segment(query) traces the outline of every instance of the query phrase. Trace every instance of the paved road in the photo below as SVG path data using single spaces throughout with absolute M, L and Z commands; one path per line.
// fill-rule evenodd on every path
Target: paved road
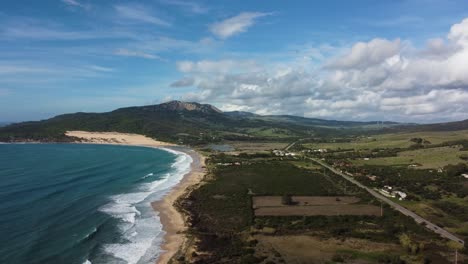
M 391 200 L 359 182 L 343 173 L 337 170 L 331 166 L 320 160 L 311 158 L 312 160 L 324 167 L 341 176 L 352 183 L 364 189 L 376 198 L 386 203 L 396 210 L 397 210 L 403 214 L 413 218 L 418 224 L 425 224 L 425 227 L 443 237 L 459 243 L 464 245 L 464 241 L 446 230 L 441 228 L 404 207 L 396 203 Z

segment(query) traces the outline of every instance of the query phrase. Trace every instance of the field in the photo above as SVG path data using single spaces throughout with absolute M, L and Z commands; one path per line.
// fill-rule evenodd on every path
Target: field
M 359 202 L 361 200 L 357 197 L 351 196 L 292 196 L 292 201 L 295 206 L 311 206 L 318 205 L 316 206 L 325 205 L 335 205 L 350 204 Z M 253 199 L 253 208 L 266 207 L 270 207 L 287 206 L 282 203 L 282 196 L 255 196 L 251 199 Z
M 348 196 L 292 196 L 292 205 L 286 205 L 282 204 L 282 196 L 255 196 L 253 199 L 254 216 L 304 216 L 325 215 L 329 216 L 338 215 L 369 215 L 380 216 L 380 208 L 374 205 L 360 204 L 354 204 L 360 201 L 358 197 Z
M 468 140 L 468 130 L 460 130 L 462 131 L 438 132 L 425 132 L 403 133 L 386 134 L 369 136 L 370 137 L 361 137 L 350 142 L 338 143 L 311 143 L 303 144 L 304 147 L 313 149 L 324 148 L 336 150 L 337 149 L 354 149 L 358 150 L 365 149 L 388 148 L 408 148 L 415 143 L 409 140 L 413 138 L 422 138 L 428 141 L 432 144 L 439 144 L 445 142 L 459 140 Z
M 459 151 L 460 147 L 451 146 L 447 147 L 429 148 L 398 152 L 397 157 L 390 157 L 374 158 L 367 160 L 357 159 L 352 162 L 358 165 L 374 165 L 397 166 L 406 166 L 417 163 L 423 165 L 415 168 L 426 169 L 435 169 L 443 167 L 450 164 L 456 164 L 466 162 L 459 157 L 463 155 L 468 155 L 468 151 Z
M 372 205 L 360 204 L 352 204 L 348 205 L 334 205 L 312 206 L 290 206 L 268 207 L 259 207 L 254 210 L 255 216 L 320 216 L 318 215 L 327 216 L 350 215 L 369 215 L 380 216 L 380 208 L 376 206 Z
M 269 151 L 270 151 L 274 149 L 282 149 L 286 147 L 289 143 L 288 142 L 282 143 L 284 142 L 259 142 L 237 141 L 225 141 L 224 144 L 229 145 L 233 147 L 237 150 L 241 150 L 247 152 Z
M 346 259 L 346 263 L 374 263 L 387 256 L 401 254 L 403 250 L 399 245 L 388 243 L 379 243 L 361 239 L 347 239 L 343 240 L 333 239 L 322 239 L 318 237 L 303 235 L 269 236 L 260 235 L 254 236 L 259 242 L 257 248 L 258 254 L 266 254 L 269 252 L 277 252 L 277 256 L 281 256 L 285 263 L 305 264 L 312 263 L 333 263 L 332 260 Z M 278 263 L 278 257 L 271 255 L 268 260 L 274 263 Z

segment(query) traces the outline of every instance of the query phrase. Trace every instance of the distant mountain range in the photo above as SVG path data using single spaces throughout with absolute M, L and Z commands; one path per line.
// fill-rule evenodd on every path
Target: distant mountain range
M 0 122 L 0 127 L 2 127 L 7 125 L 11 123 L 12 122 Z
M 68 130 L 107 131 L 111 131 L 143 134 L 161 140 L 189 144 L 198 144 L 223 140 L 282 140 L 309 137 L 323 137 L 368 132 L 414 130 L 455 130 L 468 128 L 468 120 L 442 124 L 420 125 L 378 121 L 372 122 L 339 121 L 284 115 L 259 115 L 247 112 L 224 112 L 211 105 L 192 102 L 171 101 L 157 105 L 121 108 L 110 112 L 102 113 L 77 113 L 60 115 L 47 120 L 17 123 L 0 128 L 0 141 L 22 141 L 26 140 L 49 141 L 71 141 L 63 133 Z

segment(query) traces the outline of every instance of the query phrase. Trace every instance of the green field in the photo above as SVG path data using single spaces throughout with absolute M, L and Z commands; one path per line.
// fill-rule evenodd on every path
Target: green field
M 468 140 L 468 130 L 462 130 L 460 131 L 438 132 L 425 132 L 403 133 L 385 134 L 366 137 L 361 137 L 351 142 L 339 143 L 311 143 L 303 144 L 304 147 L 313 149 L 324 148 L 336 150 L 337 149 L 365 149 L 388 148 L 408 148 L 415 143 L 409 140 L 413 138 L 422 138 L 428 141 L 432 144 L 438 144 L 450 141 L 461 140 Z
M 417 163 L 423 165 L 415 168 L 426 169 L 434 169 L 441 168 L 447 165 L 452 164 L 465 163 L 467 162 L 459 158 L 463 155 L 468 155 L 468 151 L 460 151 L 460 147 L 446 147 L 430 148 L 399 152 L 396 157 L 390 157 L 374 158 L 367 160 L 359 159 L 353 160 L 353 163 L 357 165 L 374 165 L 397 166 L 406 166 Z

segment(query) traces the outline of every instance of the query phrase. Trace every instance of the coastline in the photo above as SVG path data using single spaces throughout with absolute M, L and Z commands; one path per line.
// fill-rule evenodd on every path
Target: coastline
M 184 232 L 187 228 L 187 223 L 184 215 L 175 206 L 176 201 L 181 197 L 188 195 L 190 188 L 201 182 L 205 173 L 205 157 L 199 153 L 192 149 L 165 142 L 157 141 L 142 135 L 112 132 L 67 131 L 65 135 L 82 139 L 74 143 L 93 144 L 103 144 L 120 145 L 148 147 L 164 149 L 165 148 L 179 152 L 183 152 L 192 158 L 191 169 L 161 200 L 152 202 L 151 205 L 154 210 L 159 216 L 164 232 L 163 241 L 161 245 L 161 252 L 156 261 L 157 264 L 163 264 L 168 263 L 175 254 L 182 248 L 186 241 L 186 237 Z
M 201 182 L 205 173 L 205 157 L 193 150 L 185 148 L 183 149 L 178 148 L 175 150 L 183 152 L 191 156 L 193 160 L 190 172 L 184 176 L 182 180 L 175 186 L 171 190 L 162 200 L 154 202 L 152 204 L 154 210 L 159 213 L 160 220 L 165 231 L 163 244 L 161 246 L 162 251 L 156 263 L 159 264 L 163 264 L 168 263 L 185 243 L 187 238 L 184 233 L 187 228 L 187 223 L 184 215 L 176 208 L 175 204 L 179 198 L 187 196 L 190 192 L 190 187 L 194 186 Z

